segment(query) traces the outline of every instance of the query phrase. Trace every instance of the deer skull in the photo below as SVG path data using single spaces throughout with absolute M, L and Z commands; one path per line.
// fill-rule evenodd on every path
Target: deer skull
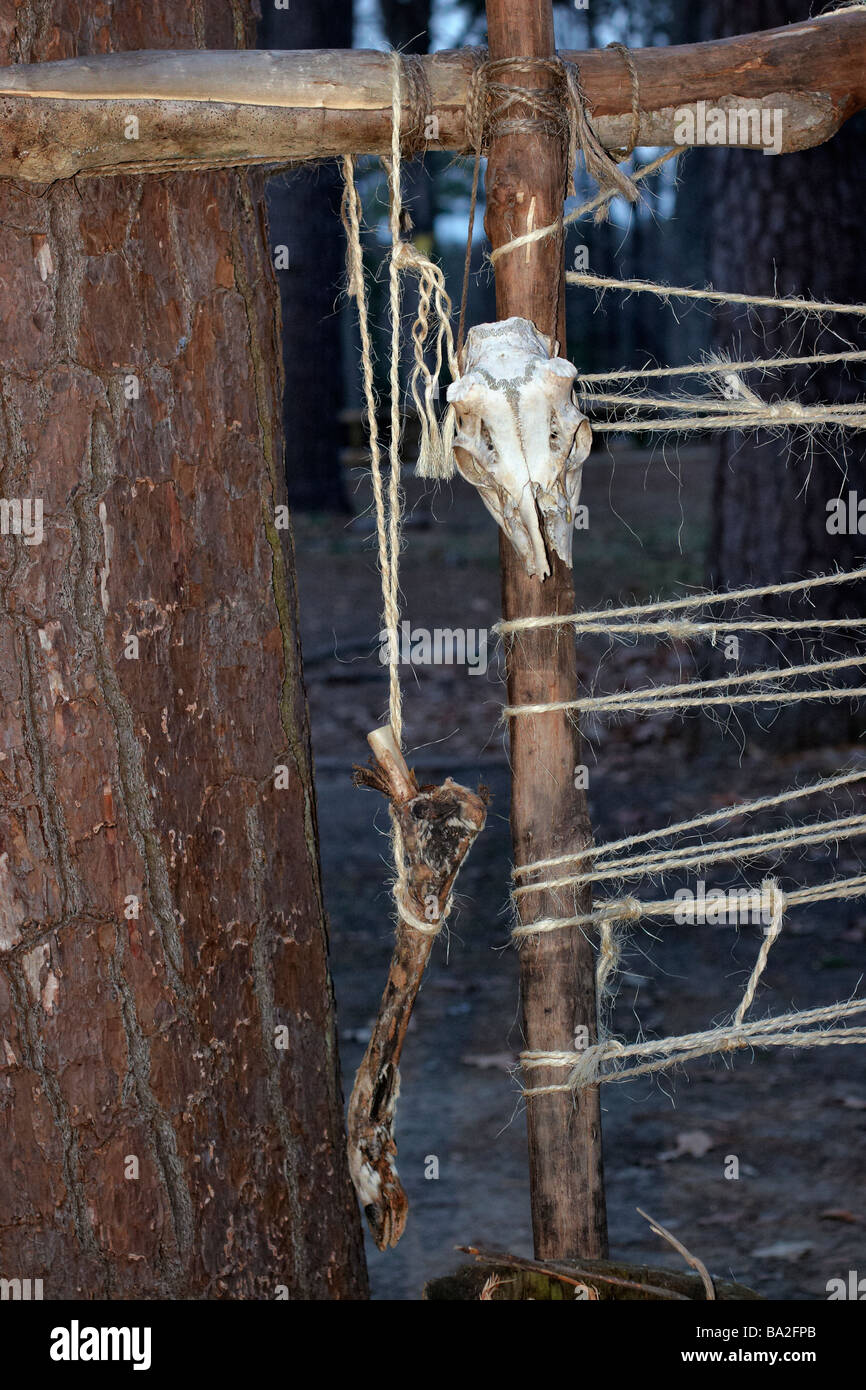
M 551 572 L 545 541 L 570 566 L 572 562 L 572 527 L 580 491 L 582 464 L 591 449 L 591 426 L 571 398 L 576 369 L 569 361 L 551 354 L 551 341 L 525 319 L 512 318 L 501 322 L 473 327 L 468 335 L 462 361 L 463 375 L 449 387 L 447 397 L 456 414 L 454 456 L 460 473 L 478 489 L 484 503 L 517 550 L 529 574 L 544 578 Z

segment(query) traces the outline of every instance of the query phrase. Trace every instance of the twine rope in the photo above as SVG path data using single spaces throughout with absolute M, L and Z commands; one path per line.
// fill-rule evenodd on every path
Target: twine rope
M 836 352 L 794 355 L 733 361 L 722 359 L 668 366 L 621 369 L 611 372 L 598 372 L 581 374 L 576 378 L 578 384 L 590 384 L 641 378 L 670 378 L 684 376 L 710 377 L 754 371 L 771 372 L 784 368 L 861 361 L 866 361 L 866 351 L 853 349 Z
M 663 299 L 679 298 L 787 310 L 798 313 L 819 315 L 831 313 L 866 316 L 866 304 L 852 304 L 814 301 L 799 297 L 783 297 L 768 295 L 752 295 L 686 287 L 670 286 L 648 281 L 601 276 L 582 271 L 566 272 L 567 283 L 587 288 L 610 289 L 636 293 L 651 293 Z
M 821 422 L 833 416 L 851 416 L 862 422 L 866 408 L 863 402 L 838 403 L 830 402 L 805 406 L 794 400 L 783 400 L 770 404 L 758 398 L 738 400 L 736 405 L 727 410 L 717 397 L 649 396 L 634 395 L 623 392 L 602 392 L 580 391 L 581 399 L 592 404 L 624 406 L 631 410 L 642 409 L 693 412 L 706 411 L 740 416 L 752 413 L 758 420 L 806 422 L 814 420 Z M 641 423 L 629 417 L 624 423 Z
M 743 588 L 721 592 L 704 592 L 673 600 L 660 600 L 647 604 L 563 615 L 551 615 L 543 617 L 528 617 L 501 621 L 492 629 L 499 634 L 506 635 L 525 630 L 564 625 L 569 625 L 580 632 L 586 624 L 608 624 L 612 620 L 626 619 L 641 622 L 649 615 L 662 612 L 686 612 L 721 604 L 738 603 L 748 600 L 808 591 L 828 585 L 851 583 L 866 578 L 866 566 L 848 571 L 837 571 L 778 584 Z
M 515 902 L 530 893 L 572 890 L 588 884 L 626 878 L 659 877 L 668 872 L 755 857 L 864 834 L 866 815 L 854 815 L 735 838 L 616 856 L 616 851 L 628 850 L 676 832 L 687 832 L 749 812 L 862 780 L 864 772 L 850 772 L 772 797 L 764 798 L 608 844 L 515 867 L 512 877 L 521 880 L 549 869 L 568 868 L 558 877 L 518 883 L 511 898 Z M 668 616 L 654 621 L 647 615 L 700 612 L 716 605 L 787 593 L 803 593 L 828 584 L 840 584 L 866 577 L 866 568 L 773 585 L 707 594 L 586 614 L 561 615 L 544 619 L 519 619 L 498 625 L 498 631 L 510 636 L 528 627 L 570 625 L 576 629 L 623 636 L 642 631 L 665 632 L 740 630 L 808 629 L 811 620 L 740 620 L 694 623 Z M 762 685 L 866 664 L 866 657 L 856 656 L 700 682 L 692 682 L 588 700 L 506 708 L 502 717 L 560 709 L 639 712 L 713 705 L 866 695 L 866 688 L 761 691 Z M 629 897 L 604 903 L 591 912 L 572 917 L 546 919 L 516 926 L 512 935 L 517 941 L 566 926 L 599 931 L 597 986 L 599 1005 L 599 1037 L 603 1034 L 600 1010 L 618 966 L 620 946 L 617 924 L 649 915 L 672 913 L 680 905 L 676 899 L 648 905 Z M 851 627 L 862 626 L 860 619 L 815 620 L 815 630 L 822 630 L 824 622 Z M 826 891 L 843 894 L 860 890 L 864 881 L 857 879 Z M 819 901 L 822 890 L 810 890 L 809 901 Z M 750 689 L 748 694 L 733 694 L 736 688 Z
M 582 87 L 578 65 L 556 56 L 548 58 L 513 57 L 490 61 L 485 50 L 474 50 L 475 62 L 467 93 L 466 128 L 468 151 L 474 155 L 473 173 L 458 331 L 458 354 L 462 352 L 465 336 L 466 309 L 481 161 L 495 136 L 538 133 L 567 138 L 567 195 L 575 196 L 574 173 L 580 151 L 588 174 L 600 185 L 599 196 L 591 202 L 597 220 L 604 220 L 609 199 L 618 195 L 633 203 L 639 199 L 638 180 L 622 172 L 597 137 L 590 120 L 588 102 Z M 553 222 L 530 230 L 489 252 L 491 265 L 505 255 L 562 232 L 575 215 L 566 218 L 560 213 Z M 632 75 L 633 122 L 640 124 L 639 85 L 636 70 L 629 54 L 626 59 Z M 551 79 L 547 87 L 501 80 L 504 74 L 518 74 L 531 79 L 544 72 Z
M 785 703 L 814 698 L 828 699 L 866 694 L 866 690 L 854 687 L 822 688 L 815 690 L 777 690 L 767 694 L 755 693 L 713 696 L 712 691 L 786 681 L 800 675 L 813 675 L 846 668 L 866 666 L 866 654 L 820 662 L 811 662 L 800 665 L 765 669 L 703 681 L 681 683 L 580 700 L 505 706 L 501 719 L 573 710 L 601 713 L 634 712 L 644 713 L 692 707 L 696 704 L 733 704 L 771 701 Z
M 600 868 L 517 886 L 511 895 L 514 899 L 532 892 L 543 891 L 619 879 L 648 876 L 658 877 L 670 871 L 702 867 L 712 864 L 769 855 L 795 848 L 858 836 L 866 832 L 866 815 L 858 814 L 832 820 L 785 828 L 724 841 L 713 841 L 653 853 L 604 861 Z
M 864 354 L 854 351 L 759 359 L 740 364 L 716 362 L 700 367 L 625 369 L 609 373 L 595 373 L 578 379 L 580 396 L 587 403 L 621 408 L 625 415 L 593 424 L 598 433 L 657 433 L 799 427 L 813 428 L 835 426 L 853 429 L 866 428 L 866 401 L 801 405 L 796 399 L 767 403 L 748 388 L 738 375 L 739 370 L 774 370 L 780 366 L 863 360 Z M 861 317 L 866 315 L 866 305 L 816 301 L 797 296 L 751 295 L 660 284 L 650 281 L 599 276 L 586 271 L 567 271 L 566 283 L 587 288 L 654 294 L 666 301 L 677 298 L 755 307 L 764 307 L 806 315 L 849 314 Z M 727 405 L 711 398 L 643 396 L 628 392 L 608 393 L 586 389 L 594 382 L 628 381 L 641 377 L 695 375 L 722 376 L 728 386 Z M 667 419 L 641 415 L 641 411 L 667 412 Z
M 859 629 L 866 626 L 866 618 L 840 618 L 836 619 L 807 619 L 799 620 L 777 619 L 707 622 L 680 621 L 626 622 L 611 624 L 589 622 L 581 624 L 581 632 L 593 635 L 606 635 L 618 641 L 630 636 L 668 636 L 675 639 L 709 636 L 713 641 L 718 634 L 730 633 L 779 631 L 805 631 L 849 629 Z
M 426 151 L 428 142 L 425 133 L 427 119 L 433 108 L 433 100 L 423 58 L 419 55 L 403 53 L 395 55 L 400 64 L 400 73 L 408 110 L 408 119 L 403 120 L 401 109 L 400 126 L 401 152 L 405 158 L 410 159 Z
M 808 796 L 826 793 L 866 778 L 866 770 L 858 770 L 839 774 L 802 787 L 789 788 L 780 793 L 744 802 L 733 803 L 728 807 L 669 825 L 555 857 L 533 861 L 513 869 L 514 878 L 543 869 L 555 868 L 568 863 L 591 858 L 604 858 L 660 838 L 689 833 L 704 827 L 755 813 Z
M 572 1072 L 566 1083 L 523 1089 L 526 1099 L 559 1092 L 574 1092 L 594 1084 L 623 1081 L 665 1070 L 708 1055 L 758 1047 L 818 1047 L 866 1044 L 866 1027 L 820 1029 L 803 1032 L 804 1026 L 834 1022 L 866 1010 L 866 1001 L 855 1000 L 847 1004 L 840 1003 L 816 1009 L 780 1015 L 763 1020 L 635 1044 L 624 1045 L 611 1038 L 582 1052 L 523 1052 L 520 1058 L 521 1067 L 528 1070 L 543 1067 L 570 1067 Z M 603 1062 L 653 1057 L 657 1059 L 602 1071 Z
M 361 239 L 362 207 L 356 184 L 354 160 L 348 155 L 343 160 L 344 187 L 341 214 L 347 240 L 347 291 L 357 306 L 361 347 L 362 381 L 369 441 L 384 624 L 389 644 L 389 719 L 398 747 L 402 745 L 402 693 L 399 675 L 399 560 L 402 532 L 400 361 L 401 338 L 402 272 L 413 271 L 419 275 L 419 305 L 413 329 L 414 365 L 410 379 L 412 393 L 422 424 L 422 464 L 430 477 L 447 475 L 450 446 L 441 434 L 435 404 L 435 389 L 444 356 L 455 375 L 457 368 L 450 322 L 451 306 L 441 269 L 404 238 L 401 163 L 405 137 L 400 128 L 404 99 L 414 118 L 410 125 L 410 138 L 430 102 L 422 63 L 392 51 L 392 134 L 390 159 L 386 162 L 389 190 L 389 224 L 391 243 L 389 264 L 390 352 L 389 376 L 390 404 L 389 474 L 386 491 L 377 418 L 369 312 Z M 439 933 L 452 908 L 452 897 L 433 921 L 420 918 L 411 905 L 404 848 L 399 827 L 392 813 L 392 847 L 395 867 L 394 900 L 402 922 L 431 937 Z M 431 318 L 435 325 L 433 373 L 427 366 L 425 354 L 431 330 Z
M 631 85 L 632 101 L 631 126 L 628 146 L 624 148 L 613 152 L 620 161 L 624 161 L 630 158 L 638 144 L 640 132 L 641 111 L 640 104 L 640 84 L 636 66 L 630 50 L 626 45 L 620 42 L 610 42 L 606 47 L 619 52 L 627 69 Z
M 765 427 L 770 429 L 803 426 L 813 429 L 835 425 L 851 429 L 866 428 L 866 402 L 857 407 L 856 413 L 848 414 L 843 407 L 831 406 L 802 407 L 786 404 L 770 407 L 765 412 L 735 413 L 671 418 L 666 420 L 651 419 L 625 419 L 592 423 L 593 433 L 682 433 L 718 430 L 729 431 L 736 430 L 747 431 Z
M 423 919 L 416 914 L 411 904 L 405 884 L 397 883 L 394 889 L 394 897 L 401 919 L 421 934 L 434 937 L 440 933 L 453 907 L 453 896 L 449 895 L 445 905 L 441 912 L 431 920 Z
M 771 950 L 781 931 L 786 907 L 792 902 L 817 900 L 811 889 L 788 895 L 784 894 L 772 877 L 761 884 L 761 902 L 767 904 L 771 919 L 740 1001 L 729 1023 L 706 1031 L 630 1044 L 608 1037 L 601 1037 L 599 1042 L 579 1052 L 525 1051 L 519 1060 L 524 1071 L 542 1068 L 569 1068 L 567 1082 L 523 1089 L 527 1098 L 562 1092 L 575 1092 L 600 1082 L 619 1081 L 668 1069 L 703 1056 L 754 1047 L 783 1046 L 804 1047 L 861 1044 L 866 1042 L 866 1028 L 829 1028 L 803 1031 L 806 1026 L 835 1022 L 866 1010 L 866 1000 L 846 1001 L 747 1023 L 744 1018 L 753 1002 Z M 600 997 L 606 990 L 611 948 L 604 940 L 613 933 L 610 917 L 603 925 L 597 976 Z M 605 1062 L 614 1064 L 605 1072 Z
M 589 213 L 595 213 L 606 203 L 618 194 L 616 189 L 603 189 L 597 194 L 563 217 L 563 225 L 567 226 L 584 219 Z M 675 146 L 665 151 L 630 175 L 632 183 L 636 185 L 648 178 L 670 160 L 674 160 L 684 153 L 683 147 Z
M 584 929 L 600 928 L 606 923 L 635 922 L 643 919 L 673 917 L 687 906 L 682 899 L 642 900 L 630 896 L 608 900 L 588 913 L 578 914 L 569 918 L 544 918 L 530 924 L 519 924 L 512 929 L 512 938 L 518 940 L 573 927 Z M 866 895 L 866 873 L 790 892 L 786 901 L 791 905 L 860 897 Z
M 494 137 L 509 134 L 543 133 L 558 138 L 565 135 L 568 141 L 567 164 L 569 193 L 575 195 L 574 175 L 578 153 L 582 154 L 587 171 L 605 193 L 618 194 L 633 203 L 639 197 L 633 181 L 619 169 L 596 135 L 589 118 L 589 104 L 581 83 L 578 65 L 560 57 L 530 58 L 517 56 L 495 60 L 485 59 L 477 63 L 471 77 L 467 99 L 466 126 L 468 146 L 477 159 L 488 150 Z M 502 81 L 503 76 L 516 74 L 531 79 L 527 84 Z M 545 73 L 550 81 L 544 87 L 530 81 Z
M 355 180 L 354 160 L 350 155 L 343 158 L 344 187 L 341 212 L 347 240 L 348 294 L 356 302 L 361 343 L 362 382 L 367 424 L 383 606 L 383 619 L 389 642 L 389 718 L 399 743 L 402 724 L 402 697 L 396 658 L 399 636 L 399 588 L 391 553 L 391 533 L 386 506 L 373 371 L 373 352 L 370 332 L 368 300 L 363 265 L 361 234 L 362 207 Z M 393 481 L 388 493 L 391 502 L 396 491 L 397 507 L 396 531 L 399 545 L 399 515 L 400 501 L 399 478 L 395 489 Z

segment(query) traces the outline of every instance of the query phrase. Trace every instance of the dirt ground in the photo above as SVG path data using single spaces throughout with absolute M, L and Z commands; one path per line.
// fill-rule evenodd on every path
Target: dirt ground
M 459 910 L 435 948 L 405 1047 L 397 1122 L 399 1169 L 412 1205 L 405 1235 L 395 1251 L 368 1251 L 375 1299 L 418 1299 L 426 1280 L 454 1269 L 463 1260 L 454 1247 L 474 1243 L 531 1255 L 525 1125 L 513 1064 L 520 1049 L 517 955 L 509 943 L 508 765 L 499 712 L 503 699 L 500 658 L 491 633 L 488 670 L 480 675 L 455 666 L 404 667 L 408 760 L 426 780 L 483 781 L 494 793 L 489 820 L 459 879 Z M 828 1280 L 866 1272 L 866 1194 L 862 1154 L 866 1132 L 866 1056 L 859 1046 L 810 1050 L 773 1049 L 692 1063 L 684 1070 L 603 1088 L 604 1145 L 611 1252 L 626 1260 L 681 1268 L 680 1258 L 651 1233 L 637 1206 L 667 1227 L 717 1275 L 742 1281 L 769 1298 L 824 1300 Z M 295 523 L 301 609 L 344 1084 L 349 1091 L 383 987 L 391 946 L 385 808 L 374 792 L 352 789 L 351 764 L 366 759 L 365 733 L 382 722 L 388 691 L 378 656 L 379 591 L 366 492 L 359 481 L 354 522 L 301 516 Z M 864 757 L 860 748 L 834 746 L 783 759 L 769 755 L 759 720 L 748 715 L 715 726 L 696 754 L 696 720 L 673 716 L 591 728 L 587 756 L 596 840 L 612 839 L 816 779 Z M 584 473 L 591 527 L 575 541 L 575 575 L 581 605 L 637 600 L 701 582 L 711 470 L 705 453 L 685 451 L 645 459 L 593 456 Z M 629 1040 L 705 1029 L 735 1009 L 761 940 L 760 927 L 651 925 L 631 933 L 612 1022 L 615 1034 Z M 405 616 L 415 628 L 491 627 L 499 615 L 496 527 L 463 481 L 432 494 L 408 479 L 409 520 L 402 563 Z M 853 900 L 793 909 L 772 954 L 753 1013 L 760 1016 L 846 999 L 860 989 L 866 963 L 866 904 Z M 693 666 L 686 647 L 586 645 L 580 652 L 582 678 L 599 690 L 686 677 Z M 800 851 L 777 867 L 784 888 L 862 871 L 857 840 Z M 848 789 L 831 801 L 813 797 L 790 808 L 795 821 L 863 808 Z M 730 869 L 706 880 L 727 887 L 754 882 L 774 865 L 762 859 L 748 879 Z M 782 810 L 749 819 L 748 832 L 777 826 Z M 731 1155 L 739 1160 L 739 1178 L 726 1177 Z M 741 820 L 719 833 L 747 833 Z

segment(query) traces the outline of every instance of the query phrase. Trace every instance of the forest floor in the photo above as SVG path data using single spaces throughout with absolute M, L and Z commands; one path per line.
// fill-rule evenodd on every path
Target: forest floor
M 509 943 L 508 747 L 498 718 L 504 695 L 500 653 L 490 632 L 485 672 L 451 665 L 404 666 L 405 746 L 423 781 L 485 782 L 493 796 L 488 822 L 459 879 L 459 908 L 434 950 L 405 1046 L 396 1129 L 399 1170 L 411 1202 L 407 1229 L 397 1249 L 381 1254 L 367 1243 L 374 1298 L 418 1299 L 426 1281 L 466 1261 L 454 1247 L 474 1243 L 531 1255 L 525 1121 L 513 1068 L 520 1046 L 517 956 Z M 824 1300 L 829 1279 L 866 1274 L 866 1055 L 861 1047 L 766 1051 L 700 1060 L 676 1072 L 605 1087 L 602 1095 L 608 1211 L 612 1257 L 676 1268 L 682 1263 L 636 1212 L 638 1205 L 671 1231 L 717 1275 L 741 1281 L 769 1298 Z M 388 693 L 378 643 L 380 599 L 373 537 L 361 482 L 354 520 L 300 516 L 295 527 L 302 624 L 344 1088 L 349 1091 L 385 981 L 393 932 L 387 877 L 387 815 L 382 798 L 351 786 L 351 764 L 367 760 L 366 732 L 382 723 Z M 595 838 L 609 840 L 818 779 L 864 757 L 857 746 L 822 747 L 794 756 L 772 755 L 769 719 L 664 716 L 593 727 L 586 754 Z M 634 455 L 594 455 L 584 470 L 590 529 L 575 536 L 575 578 L 582 607 L 670 594 L 703 582 L 711 468 L 705 452 L 655 453 L 649 466 Z M 762 940 L 759 927 L 652 925 L 630 933 L 612 1023 L 614 1033 L 629 1040 L 699 1030 L 731 1015 Z M 409 525 L 402 560 L 403 612 L 414 628 L 492 628 L 499 615 L 497 530 L 471 489 L 460 480 L 434 494 L 407 479 Z M 791 910 L 751 1012 L 757 1017 L 851 997 L 866 973 L 866 907 L 855 899 Z M 581 646 L 581 678 L 599 690 L 687 679 L 694 666 L 687 646 Z M 798 851 L 778 869 L 786 888 L 862 871 L 855 840 Z M 771 828 L 778 823 L 863 809 L 861 797 L 847 790 L 833 801 L 816 797 L 720 828 L 721 835 Z M 705 876 L 725 888 L 756 881 L 773 865 L 764 859 L 752 878 Z

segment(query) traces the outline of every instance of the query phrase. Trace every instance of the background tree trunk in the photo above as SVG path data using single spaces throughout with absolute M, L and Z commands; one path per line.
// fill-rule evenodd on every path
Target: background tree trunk
M 272 252 L 283 246 L 288 257 L 288 267 L 275 260 L 283 320 L 282 352 L 285 381 L 283 404 L 288 495 L 294 509 L 349 511 L 340 460 L 343 435 L 339 414 L 344 399 L 343 340 L 339 302 L 344 280 L 345 248 L 339 213 L 342 187 L 339 169 L 333 160 L 274 176 L 268 183 L 267 196 Z M 259 29 L 258 47 L 282 50 L 295 49 L 352 48 L 353 0 L 292 0 L 289 9 L 276 10 L 271 0 L 266 0 Z
M 866 165 L 863 116 L 851 120 L 827 145 L 779 159 L 730 148 L 711 155 L 712 280 L 717 287 L 753 293 L 805 294 L 858 303 L 866 297 L 862 228 L 863 187 Z M 774 439 L 765 434 L 725 436 L 716 470 L 709 568 L 711 581 L 719 587 L 769 583 L 862 563 L 863 536 L 827 534 L 827 501 L 853 490 L 866 497 L 866 448 L 863 433 L 809 440 L 801 432 Z M 830 317 L 826 326 L 795 316 L 788 322 L 762 309 L 759 321 L 742 313 L 719 315 L 719 340 L 745 357 L 797 352 L 832 351 L 848 345 L 839 336 L 860 334 L 856 319 Z M 847 703 L 810 702 L 788 707 L 767 732 L 779 748 L 855 738 L 864 728 L 864 715 Z M 760 393 L 795 395 L 802 401 L 851 400 L 863 395 L 862 370 L 833 366 L 768 379 L 748 378 Z M 713 11 L 714 37 L 807 19 L 811 9 L 805 0 L 724 0 Z M 740 667 L 809 659 L 801 642 L 774 637 L 741 643 Z M 865 612 L 866 585 L 816 590 L 814 613 L 827 618 Z M 863 684 L 861 670 L 839 673 L 839 684 Z M 844 638 L 832 637 L 832 649 L 845 656 L 852 648 Z M 794 613 L 769 603 L 761 611 Z M 688 196 L 688 164 L 683 193 Z
M 285 503 L 280 422 L 279 319 L 258 176 L 228 173 L 56 184 L 39 196 L 0 183 L 0 467 L 3 498 L 44 498 L 44 541 L 6 536 L 0 554 L 0 1274 L 42 1279 L 45 1298 L 353 1298 L 366 1293 L 358 1214 L 347 1176 L 290 533 L 275 526 L 275 505 Z M 102 5 L 97 16 L 66 1 L 0 0 L 0 61 L 33 62 L 122 48 L 241 46 L 253 36 L 248 6 L 168 1 L 157 9 Z

